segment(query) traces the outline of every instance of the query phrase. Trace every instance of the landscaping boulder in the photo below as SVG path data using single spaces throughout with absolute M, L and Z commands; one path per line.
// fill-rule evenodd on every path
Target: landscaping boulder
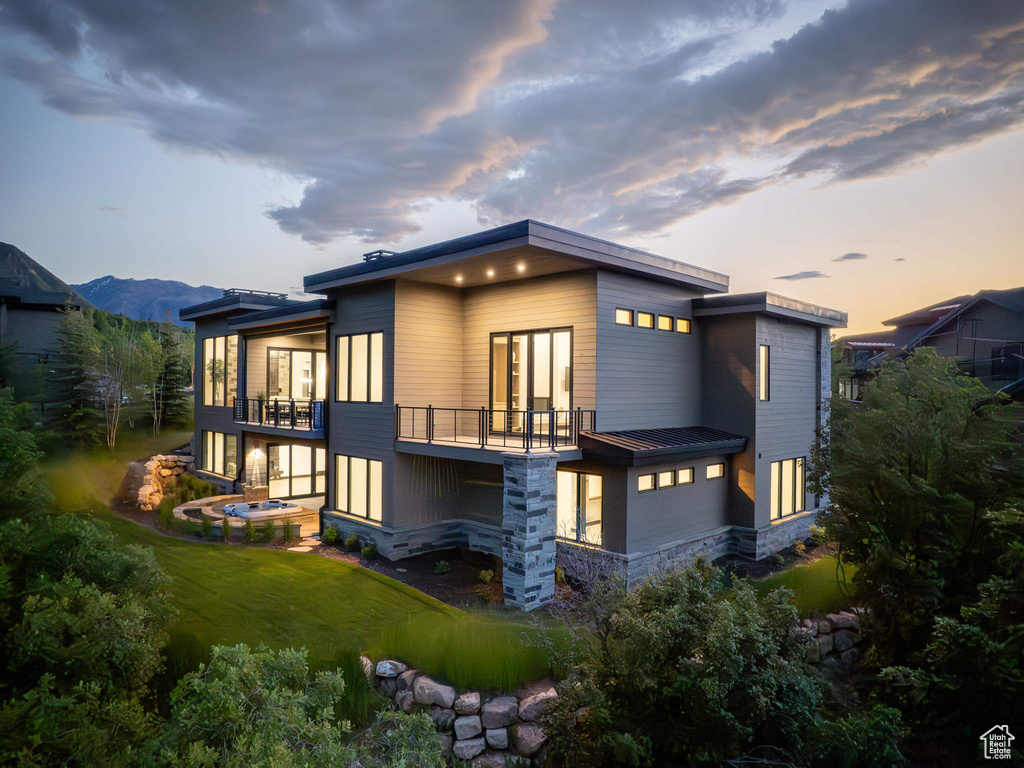
M 833 638 L 831 634 L 819 634 L 816 639 L 819 647 L 819 658 L 824 658 L 833 648 Z
M 423 674 L 414 669 L 408 669 L 397 676 L 397 688 L 399 691 L 404 690 L 412 690 L 415 680 Z
M 819 634 L 827 634 L 832 631 L 832 627 L 831 623 L 827 620 L 818 620 L 818 628 Z
M 841 653 L 851 648 L 857 643 L 861 641 L 861 636 L 847 629 L 840 629 L 832 634 L 834 650 Z
M 480 736 L 475 738 L 455 741 L 452 748 L 452 752 L 455 757 L 462 760 L 468 760 L 482 753 L 486 748 L 486 743 L 484 737 Z
M 393 699 L 397 691 L 397 682 L 396 678 L 379 678 L 378 685 L 380 691 L 385 697 Z
M 401 662 L 393 660 L 382 660 L 376 664 L 376 673 L 379 677 L 386 678 L 395 678 L 408 669 L 407 665 Z
M 519 719 L 523 721 L 532 722 L 549 709 L 554 703 L 557 697 L 557 691 L 553 688 L 549 688 L 548 690 L 537 693 L 521 701 L 519 705 L 518 714 Z
M 852 675 L 855 665 L 859 657 L 859 650 L 855 647 L 853 647 L 839 654 L 839 670 L 845 675 Z
M 469 692 L 459 695 L 453 705 L 456 713 L 461 715 L 478 713 L 480 709 L 481 697 L 478 692 Z
M 429 714 L 432 721 L 439 732 L 448 732 L 452 730 L 456 716 L 455 712 L 451 709 L 440 707 L 436 705 L 431 705 Z
M 509 735 L 512 746 L 516 753 L 526 757 L 532 757 L 538 753 L 546 742 L 546 735 L 541 727 L 533 723 L 516 723 L 509 728 Z
M 472 762 L 472 768 L 506 768 L 507 764 L 507 756 L 505 753 L 489 751 L 474 758 Z
M 853 627 L 854 620 L 856 617 L 846 612 L 837 613 L 830 613 L 826 615 L 826 618 L 834 629 L 849 629 Z
M 442 755 L 446 756 L 451 754 L 454 741 L 454 736 L 449 733 L 440 733 Z
M 818 634 L 818 623 L 808 618 L 807 618 L 802 621 L 802 629 L 813 638 Z
M 503 696 L 492 699 L 483 705 L 481 715 L 484 728 L 498 728 L 511 725 L 518 721 L 519 704 L 515 697 L 509 696 Z
M 457 739 L 463 740 L 472 738 L 477 736 L 483 732 L 481 718 L 477 715 L 466 715 L 455 718 L 454 723 L 454 731 Z
M 449 708 L 453 706 L 456 695 L 454 688 L 441 684 L 426 676 L 420 676 L 415 679 L 412 689 L 417 702 L 424 705 L 435 704 L 442 707 Z
M 372 661 L 368 657 L 360 655 L 360 660 L 364 674 L 370 682 L 373 682 L 374 674 L 374 666 Z
M 395 699 L 396 705 L 404 712 L 408 714 L 412 714 L 423 708 L 416 702 L 412 692 L 408 690 L 396 692 Z
M 495 729 L 487 729 L 485 733 L 485 738 L 489 746 L 495 749 L 507 749 L 508 745 L 508 732 L 507 728 L 499 728 Z

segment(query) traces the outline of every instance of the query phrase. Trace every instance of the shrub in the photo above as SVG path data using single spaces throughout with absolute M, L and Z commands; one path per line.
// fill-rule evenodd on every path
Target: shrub
M 360 741 L 359 755 L 367 764 L 387 768 L 404 768 L 411 765 L 420 768 L 443 768 L 446 762 L 442 752 L 441 737 L 429 716 L 422 712 L 410 715 L 387 708 L 381 710 L 375 722 Z
M 819 546 L 827 543 L 828 539 L 826 531 L 824 527 L 814 524 L 809 527 L 809 536 L 812 543 Z
M 434 575 L 441 575 L 449 573 L 452 569 L 451 566 L 447 560 L 438 560 L 435 564 L 433 569 Z
M 255 529 L 251 519 L 247 517 L 243 531 L 243 542 L 249 544 L 253 542 L 255 538 Z
M 806 545 L 803 540 L 797 540 L 793 546 L 794 550 L 797 555 L 803 555 L 806 550 Z
M 158 524 L 160 528 L 167 531 L 172 529 L 174 520 L 173 510 L 176 505 L 173 499 L 165 496 L 162 500 L 158 508 Z
M 344 540 L 344 547 L 346 551 L 353 552 L 359 550 L 359 540 L 357 534 L 353 532 Z
M 559 584 L 564 582 L 564 572 L 561 566 L 556 566 L 555 571 L 555 583 Z
M 287 518 L 283 521 L 282 530 L 282 538 L 285 543 L 291 543 L 295 537 L 295 527 L 291 519 Z
M 491 569 L 486 569 L 480 571 L 478 578 L 484 585 L 489 584 L 492 580 L 495 572 Z
M 210 538 L 212 535 L 212 522 L 210 518 L 203 514 L 200 524 L 202 538 Z
M 902 733 L 900 712 L 895 709 L 877 705 L 868 712 L 830 720 L 823 720 L 809 730 L 805 751 L 809 765 L 833 768 L 892 768 L 906 764 L 907 760 L 899 750 L 898 741 Z
M 364 560 L 369 561 L 375 560 L 378 554 L 377 547 L 372 543 L 361 548 L 361 555 Z
M 274 522 L 271 520 L 266 520 L 261 527 L 261 538 L 266 543 L 272 543 L 275 537 L 276 529 Z
M 185 519 L 183 531 L 187 536 L 201 536 L 201 530 L 199 524 L 192 519 Z
M 341 539 L 341 534 L 337 526 L 333 525 L 330 525 L 325 528 L 321 537 L 322 543 L 333 546 L 338 544 Z
M 780 552 L 774 554 L 773 559 L 776 564 L 780 565 L 784 565 L 786 561 L 784 555 Z
M 225 515 L 221 522 L 221 538 L 224 543 L 230 543 L 231 535 L 231 526 L 228 519 Z

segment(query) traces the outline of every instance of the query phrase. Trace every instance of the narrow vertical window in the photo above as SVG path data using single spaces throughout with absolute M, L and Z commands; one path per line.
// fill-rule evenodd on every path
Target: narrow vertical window
M 759 401 L 769 401 L 770 397 L 770 347 L 767 345 L 760 345 L 759 350 Z
M 349 336 L 340 336 L 337 338 L 336 369 L 337 391 L 336 399 L 340 401 L 347 401 L 349 398 Z
M 227 388 L 225 405 L 232 405 L 237 394 L 238 388 L 238 335 L 232 335 L 227 337 L 226 368 Z
M 349 512 L 349 483 L 348 456 L 336 455 L 335 508 L 342 512 Z
M 363 458 L 350 457 L 349 475 L 350 495 L 350 505 L 349 512 L 354 515 L 367 517 L 367 460 Z
M 795 512 L 799 512 L 804 511 L 805 505 L 805 491 L 806 485 L 804 463 L 804 458 L 796 458 L 795 475 Z
M 202 370 L 203 382 L 202 388 L 203 396 L 203 405 L 213 405 L 214 391 L 213 383 L 214 379 L 214 341 L 212 337 L 203 340 L 203 366 Z
M 780 498 L 781 488 L 781 462 L 772 462 L 770 466 L 770 519 L 775 520 L 781 516 Z
M 223 474 L 229 477 L 234 477 L 237 473 L 237 439 L 236 435 L 226 435 L 224 447 L 224 465 Z
M 369 400 L 373 402 L 383 402 L 383 333 L 370 334 L 370 369 L 369 373 L 370 387 Z
M 375 460 L 368 461 L 369 469 L 369 496 L 368 515 L 369 519 L 379 522 L 382 520 L 382 462 Z

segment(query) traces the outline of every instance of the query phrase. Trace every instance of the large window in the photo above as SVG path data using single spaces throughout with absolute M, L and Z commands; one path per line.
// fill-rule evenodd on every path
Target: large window
M 340 455 L 336 455 L 335 507 L 340 511 L 379 522 L 382 518 L 382 462 L 363 458 Z
M 275 498 L 299 497 L 326 493 L 326 449 L 304 445 L 268 444 L 267 449 L 267 465 L 270 495 Z
M 267 353 L 268 357 L 267 374 L 267 392 L 270 399 L 286 399 L 302 400 L 323 399 L 326 395 L 326 354 L 320 351 L 282 348 L 270 348 Z
M 337 388 L 336 397 L 337 401 L 383 403 L 383 332 L 337 336 Z
M 556 502 L 557 536 L 568 539 L 598 546 L 602 545 L 602 518 L 603 488 L 602 477 L 598 475 L 559 470 L 556 474 L 557 480 Z
M 759 391 L 758 395 L 760 401 L 768 401 L 770 398 L 770 347 L 767 345 L 760 345 L 759 350 Z
M 572 329 L 545 329 L 532 331 L 491 333 L 491 363 L 490 401 L 493 412 L 491 430 L 521 432 L 525 426 L 525 411 L 567 411 L 572 409 Z M 542 432 L 549 428 L 549 414 L 534 414 L 533 430 Z M 556 417 L 556 428 L 565 428 L 567 421 Z
M 203 405 L 222 406 L 231 406 L 237 391 L 237 373 L 238 339 L 236 335 L 205 338 L 203 342 L 203 352 L 202 387 Z
M 805 488 L 806 487 L 804 457 L 795 458 L 772 462 L 770 469 L 771 485 L 770 516 L 772 520 L 779 519 L 785 516 L 804 511 L 805 507 Z
M 206 471 L 229 477 L 235 477 L 237 473 L 237 439 L 236 435 L 203 430 L 202 434 L 203 442 L 201 468 Z

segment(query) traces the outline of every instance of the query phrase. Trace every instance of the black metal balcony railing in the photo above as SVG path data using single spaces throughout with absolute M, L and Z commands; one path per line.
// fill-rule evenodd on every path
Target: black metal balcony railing
M 593 431 L 596 427 L 596 412 L 592 410 L 514 410 L 439 408 L 431 406 L 396 406 L 396 439 L 407 439 L 466 444 L 482 447 L 511 447 L 528 449 L 551 448 L 576 445 L 580 431 Z
M 289 399 L 263 400 L 251 398 L 234 398 L 234 422 L 293 429 L 324 430 L 325 404 L 323 400 L 303 400 Z

